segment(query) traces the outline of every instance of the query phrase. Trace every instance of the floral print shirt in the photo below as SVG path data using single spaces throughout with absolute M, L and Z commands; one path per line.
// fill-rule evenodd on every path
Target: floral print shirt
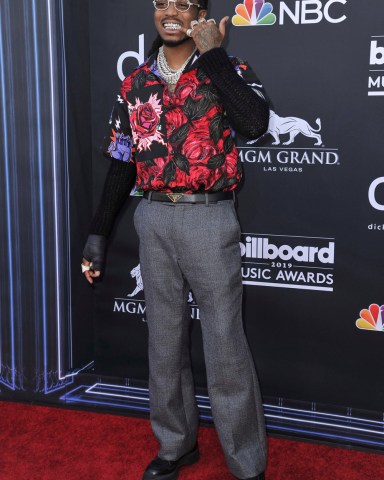
M 182 73 L 173 93 L 162 79 L 157 67 L 156 53 L 123 81 L 119 95 L 113 109 L 109 123 L 108 135 L 105 140 L 104 153 L 113 158 L 126 162 L 134 162 L 136 166 L 136 188 L 143 191 L 150 190 L 166 192 L 181 192 L 185 193 L 227 191 L 235 189 L 242 176 L 242 169 L 234 139 L 234 133 L 232 129 L 219 92 L 214 84 L 199 64 L 199 54 L 195 55 Z M 259 96 L 261 102 L 266 100 L 260 83 L 247 63 L 233 57 L 229 57 L 233 68 Z

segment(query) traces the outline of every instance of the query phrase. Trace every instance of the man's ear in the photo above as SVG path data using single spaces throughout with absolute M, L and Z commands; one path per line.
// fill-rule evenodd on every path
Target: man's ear
M 208 11 L 204 9 L 200 9 L 202 10 L 199 10 L 198 19 L 205 18 L 207 15 Z

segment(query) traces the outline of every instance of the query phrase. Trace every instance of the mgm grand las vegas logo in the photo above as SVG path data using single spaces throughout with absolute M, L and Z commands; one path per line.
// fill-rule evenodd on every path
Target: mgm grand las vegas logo
M 128 314 L 129 315 L 134 316 L 144 322 L 146 321 L 145 312 L 146 312 L 146 308 L 144 296 L 144 286 L 142 277 L 140 264 L 139 264 L 130 271 L 129 290 L 125 297 L 118 297 L 114 298 L 113 309 L 114 313 Z M 187 301 L 190 308 L 192 320 L 200 320 L 200 311 L 193 296 L 193 292 L 189 290 Z
M 275 111 L 271 110 L 268 130 L 264 136 L 258 139 L 249 141 L 243 146 L 238 146 L 241 162 L 257 164 L 266 172 L 291 173 L 302 173 L 307 168 L 314 166 L 335 166 L 340 165 L 339 152 L 337 148 L 328 148 L 324 145 L 322 133 L 322 125 L 320 117 L 310 122 L 304 119 L 292 116 L 279 116 Z
M 334 239 L 328 238 L 270 235 L 244 233 L 240 244 L 242 259 L 242 276 L 244 285 L 287 288 L 322 291 L 332 292 L 334 288 L 334 276 L 335 244 Z

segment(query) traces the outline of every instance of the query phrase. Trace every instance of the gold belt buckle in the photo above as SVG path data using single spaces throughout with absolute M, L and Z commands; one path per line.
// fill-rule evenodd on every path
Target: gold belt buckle
M 183 196 L 183 194 L 179 193 L 176 193 L 172 194 L 166 194 L 169 199 L 174 203 L 177 203 Z

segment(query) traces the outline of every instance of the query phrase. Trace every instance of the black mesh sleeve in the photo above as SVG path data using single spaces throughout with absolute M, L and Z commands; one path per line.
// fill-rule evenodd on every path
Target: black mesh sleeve
M 113 227 L 114 222 L 120 210 L 132 189 L 134 185 L 136 176 L 136 166 L 134 162 L 124 162 L 112 158 L 110 167 L 105 180 L 102 197 L 99 205 L 91 223 L 89 234 L 101 235 L 108 237 Z
M 255 139 L 263 135 L 268 130 L 269 116 L 269 109 L 268 98 L 260 82 L 248 64 L 235 58 L 231 59 L 223 48 L 215 48 L 203 54 L 199 59 L 199 64 L 212 81 L 219 93 L 221 101 L 226 112 L 231 127 L 238 133 L 247 138 Z

